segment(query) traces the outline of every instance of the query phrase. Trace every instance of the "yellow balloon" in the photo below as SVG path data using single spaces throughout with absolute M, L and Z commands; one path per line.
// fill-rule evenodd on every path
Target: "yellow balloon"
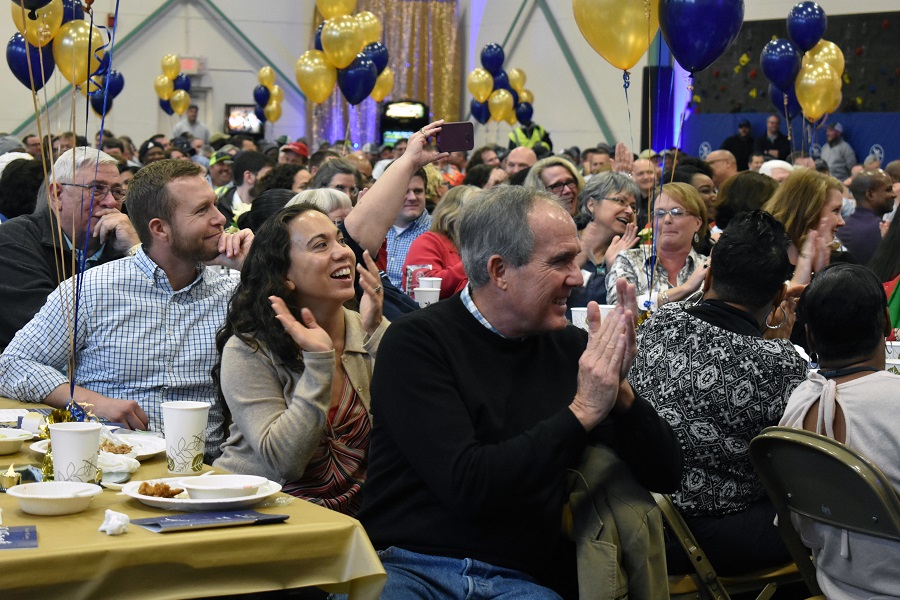
M 264 109 L 264 113 L 267 120 L 274 123 L 280 118 L 282 114 L 282 110 L 280 102 L 270 100 L 267 104 Z
M 576 22 L 583 36 L 597 53 L 616 68 L 626 70 L 632 68 L 646 51 L 657 32 L 659 26 L 658 13 L 658 2 L 642 0 L 573 0 L 573 9 Z M 649 7 L 649 18 L 645 11 Z
M 341 69 L 345 68 L 351 64 L 363 47 L 363 35 L 355 18 L 347 16 L 338 16 L 328 20 L 322 30 L 321 36 L 322 46 L 327 58 L 336 68 Z
M 507 73 L 509 82 L 513 90 L 520 94 L 523 89 L 526 81 L 526 74 L 520 68 L 512 68 Z
M 381 21 L 371 12 L 366 11 L 357 14 L 355 18 L 362 33 L 364 46 L 368 44 L 380 41 L 383 29 Z
M 172 80 L 165 75 L 158 75 L 154 82 L 154 88 L 158 96 L 162 100 L 169 100 L 172 98 L 174 91 L 174 84 Z
M 89 74 L 96 71 L 104 54 L 104 50 L 99 50 L 104 44 L 104 39 L 99 29 L 82 20 L 73 20 L 62 25 L 53 40 L 52 50 L 54 59 L 59 70 L 65 79 L 74 85 L 79 85 L 87 79 Z
M 260 84 L 267 88 L 271 91 L 273 85 L 275 80 L 275 72 L 271 67 L 267 65 L 259 69 L 258 74 L 258 80 Z
M 477 102 L 485 102 L 488 98 L 493 90 L 494 83 L 493 78 L 486 69 L 479 67 L 470 72 L 467 77 L 467 88 Z
M 376 102 L 380 102 L 384 100 L 387 95 L 392 91 L 394 84 L 394 74 L 390 67 L 386 67 L 378 77 L 374 87 L 370 95 Z
M 488 99 L 488 105 L 491 119 L 498 122 L 506 120 L 509 113 L 513 111 L 513 99 L 511 94 L 506 89 L 499 89 L 492 92 Z
M 172 95 L 169 101 L 172 108 L 176 114 L 181 115 L 186 111 L 189 106 L 191 101 L 190 96 L 185 90 L 176 90 Z
M 173 54 L 166 54 L 161 61 L 161 67 L 164 75 L 170 79 L 173 80 L 180 74 L 180 61 L 177 55 Z
M 795 82 L 795 90 L 798 101 L 802 108 L 804 116 L 809 120 L 816 120 L 839 104 L 841 100 L 841 78 L 828 63 L 822 62 L 820 63 L 809 63 L 801 67 L 799 74 Z
M 62 25 L 64 7 L 61 0 L 53 0 L 47 4 L 35 10 L 37 18 L 33 20 L 27 16 L 31 9 L 23 9 L 22 5 L 14 2 L 11 3 L 12 17 L 17 29 L 32 46 L 42 47 L 52 41 Z
M 322 103 L 332 94 L 337 78 L 337 71 L 327 60 L 324 52 L 316 50 L 307 50 L 298 60 L 295 67 L 295 73 L 298 84 L 306 97 L 314 103 Z
M 530 90 L 526 89 L 522 89 L 522 90 L 518 92 L 519 96 L 519 101 L 520 103 L 524 102 L 533 103 L 533 94 Z
M 279 103 L 283 101 L 284 95 L 282 88 L 277 85 L 273 85 L 270 90 L 270 101 L 274 100 Z
M 837 112 L 839 109 L 843 100 L 841 91 L 836 96 L 834 104 L 828 109 L 825 111 L 829 114 Z
M 316 4 L 321 14 L 327 19 L 351 14 L 356 9 L 356 0 L 316 0 Z
M 511 110 L 506 116 L 506 117 L 505 121 L 510 125 L 514 127 L 516 126 L 517 122 L 517 118 L 514 110 Z
M 805 53 L 802 59 L 802 65 L 806 65 L 810 63 L 825 62 L 832 66 L 840 77 L 844 72 L 845 60 L 842 52 L 838 46 L 832 42 L 825 40 L 820 40 L 814 47 Z

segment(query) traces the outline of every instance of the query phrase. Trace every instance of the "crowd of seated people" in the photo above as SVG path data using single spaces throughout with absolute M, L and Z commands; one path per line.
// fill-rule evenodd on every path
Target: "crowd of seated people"
M 665 532 L 646 490 L 668 492 L 717 570 L 731 575 L 790 561 L 771 519 L 775 515 L 747 458 L 748 442 L 765 427 L 780 422 L 825 433 L 864 452 L 892 475 L 890 419 L 868 409 L 889 411 L 892 375 L 884 372 L 884 340 L 900 327 L 900 215 L 893 207 L 900 187 L 900 162 L 858 164 L 844 182 L 807 154 L 762 149 L 737 162 L 727 149 L 701 158 L 674 152 L 634 154 L 620 142 L 559 153 L 487 145 L 470 152 L 437 152 L 438 120 L 381 153 L 284 138 L 274 144 L 216 134 L 206 141 L 156 135 L 139 144 L 104 130 L 93 147 L 76 134 L 0 139 L 0 395 L 63 407 L 69 399 L 68 357 L 76 355 L 74 399 L 94 405 L 95 414 L 135 429 L 161 430 L 160 402 L 191 398 L 212 404 L 205 459 L 223 470 L 264 476 L 283 484 L 285 492 L 362 519 L 390 575 L 384 598 L 407 598 L 414 588 L 451 598 L 460 584 L 453 574 L 466 567 L 476 585 L 535 598 L 587 597 L 585 573 L 602 562 L 583 553 L 584 519 L 560 528 L 573 474 L 598 484 L 594 500 L 611 512 L 609 595 L 666 596 L 665 574 L 690 571 L 688 558 Z M 806 525 L 802 531 L 832 589 L 855 596 L 896 591 L 878 582 L 895 576 L 867 540 L 855 541 L 870 563 L 865 575 L 850 575 L 860 565 L 840 553 L 838 533 Z M 82 321 L 70 337 L 65 326 L 74 273 L 84 272 Z M 421 277 L 440 277 L 440 303 L 423 309 L 411 297 Z M 566 323 L 574 307 L 587 307 L 586 333 Z M 619 483 L 625 473 L 633 482 L 626 499 L 602 491 Z M 174 345 L 158 338 L 174 317 L 179 331 Z M 660 567 L 642 572 L 635 555 Z M 616 307 L 601 320 L 598 304 Z M 625 533 L 644 531 L 640 545 Z M 171 299 L 185 307 L 174 316 Z

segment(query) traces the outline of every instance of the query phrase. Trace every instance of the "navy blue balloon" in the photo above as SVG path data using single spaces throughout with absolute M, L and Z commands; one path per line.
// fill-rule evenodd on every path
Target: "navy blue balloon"
M 378 75 L 377 69 L 373 61 L 361 52 L 347 68 L 338 70 L 338 85 L 342 93 L 351 105 L 357 105 L 368 97 L 375 85 Z
M 382 42 L 374 42 L 367 45 L 363 48 L 362 53 L 372 60 L 376 67 L 378 76 L 381 73 L 388 64 L 389 58 L 389 52 Z
M 482 124 L 487 123 L 490 118 L 490 110 L 487 102 L 479 102 L 473 98 L 471 99 L 470 106 L 471 113 L 474 119 Z
M 784 97 L 787 96 L 788 100 L 787 115 L 788 113 L 788 120 L 791 120 L 802 112 L 802 108 L 799 103 L 795 94 L 793 84 L 786 93 L 771 83 L 768 92 L 772 105 L 776 108 L 778 115 L 783 116 L 785 111 L 784 104 Z
M 660 28 L 673 56 L 683 68 L 691 73 L 695 73 L 708 67 L 720 57 L 734 41 L 740 31 L 744 14 L 744 0 L 660 0 L 659 9 Z
M 160 108 L 167 114 L 171 116 L 174 114 L 174 110 L 169 100 L 164 100 L 160 99 L 159 104 Z
M 110 70 L 106 77 L 105 87 L 110 98 L 115 98 L 121 93 L 124 87 L 124 78 L 120 72 L 116 70 Z
M 787 28 L 789 36 L 801 52 L 806 52 L 815 46 L 821 39 L 827 27 L 827 17 L 823 9 L 813 1 L 803 1 L 793 7 L 787 18 Z
M 20 33 L 15 33 L 9 40 L 6 53 L 8 65 L 15 76 L 26 88 L 32 89 L 32 75 L 33 79 L 34 91 L 40 90 L 50 78 L 55 68 L 52 53 L 45 48 L 43 52 L 38 48 L 29 44 Z M 29 74 L 28 59 L 30 53 L 31 69 Z M 43 79 L 42 76 L 42 62 L 43 64 Z
M 519 123 L 523 125 L 526 125 L 532 121 L 533 113 L 533 108 L 531 104 L 526 102 L 521 102 L 516 108 L 516 116 Z
M 315 36 L 314 45 L 315 49 L 319 51 L 323 51 L 321 39 L 322 31 L 326 21 L 321 22 L 316 29 Z
M 510 89 L 509 92 L 512 96 L 513 100 L 513 106 L 516 107 L 519 105 L 519 98 L 518 93 L 514 90 Z
M 764 75 L 779 89 L 791 89 L 801 68 L 801 56 L 794 44 L 788 40 L 781 38 L 769 41 L 764 47 L 760 56 L 760 64 Z
M 102 94 L 97 94 L 90 97 L 89 100 L 91 106 L 96 113 L 102 116 L 110 111 L 113 105 L 113 99 L 111 96 L 106 98 L 105 103 L 105 114 L 104 111 L 104 98 Z
M 175 90 L 182 90 L 189 93 L 191 88 L 191 82 L 189 76 L 181 72 L 173 81 L 173 85 Z
M 505 57 L 504 51 L 500 45 L 495 43 L 490 43 L 483 48 L 481 54 L 481 64 L 492 76 L 496 76 L 501 70 Z
M 262 123 L 266 123 L 267 119 L 265 115 L 264 106 L 257 105 L 254 109 L 254 113 L 258 119 Z
M 262 85 L 257 85 L 253 91 L 253 95 L 255 102 L 259 105 L 264 107 L 268 103 L 270 96 L 270 90 L 266 87 Z
M 84 20 L 84 11 L 82 5 L 81 0 L 62 0 L 63 8 L 63 16 L 62 23 L 64 24 L 73 20 Z
M 29 11 L 27 15 L 28 19 L 37 20 L 37 15 L 35 10 L 50 3 L 51 0 L 12 0 L 14 4 L 23 6 Z
M 501 89 L 512 90 L 506 71 L 501 69 L 495 74 L 493 74 L 494 90 Z

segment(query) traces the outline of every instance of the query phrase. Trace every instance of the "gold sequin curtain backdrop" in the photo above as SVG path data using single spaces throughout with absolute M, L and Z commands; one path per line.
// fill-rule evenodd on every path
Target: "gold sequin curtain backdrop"
M 394 89 L 384 102 L 402 99 L 418 100 L 428 105 L 433 119 L 460 120 L 461 76 L 461 41 L 458 27 L 457 0 L 358 0 L 356 12 L 370 11 L 383 21 L 382 41 L 390 54 L 389 66 L 395 73 Z M 349 136 L 357 150 L 364 143 L 379 141 L 379 120 L 382 104 L 368 98 L 356 106 L 349 106 L 337 86 L 329 99 L 319 106 L 307 101 L 308 140 L 317 146 L 322 141 L 332 142 Z M 322 19 L 321 14 L 314 8 L 316 28 Z

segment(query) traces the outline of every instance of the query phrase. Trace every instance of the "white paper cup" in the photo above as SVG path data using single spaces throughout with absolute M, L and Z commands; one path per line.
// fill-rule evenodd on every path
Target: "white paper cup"
M 172 474 L 196 474 L 202 470 L 206 435 L 206 429 L 210 404 L 193 401 L 176 401 L 161 403 L 164 428 L 168 472 Z
M 578 327 L 587 331 L 588 329 L 587 316 L 587 307 L 574 307 L 570 309 L 572 317 L 572 324 L 577 327 Z
M 425 288 L 419 287 L 414 289 L 414 300 L 423 308 L 437 302 L 439 300 L 440 290 L 439 288 Z
M 599 305 L 601 320 L 606 319 L 608 315 L 615 311 L 617 305 Z
M 420 277 L 418 280 L 419 288 L 440 289 L 442 280 L 442 278 L 438 277 Z
M 98 462 L 101 424 L 94 422 L 63 422 L 49 425 L 53 463 L 55 481 L 71 481 L 87 483 L 94 483 L 96 478 Z

